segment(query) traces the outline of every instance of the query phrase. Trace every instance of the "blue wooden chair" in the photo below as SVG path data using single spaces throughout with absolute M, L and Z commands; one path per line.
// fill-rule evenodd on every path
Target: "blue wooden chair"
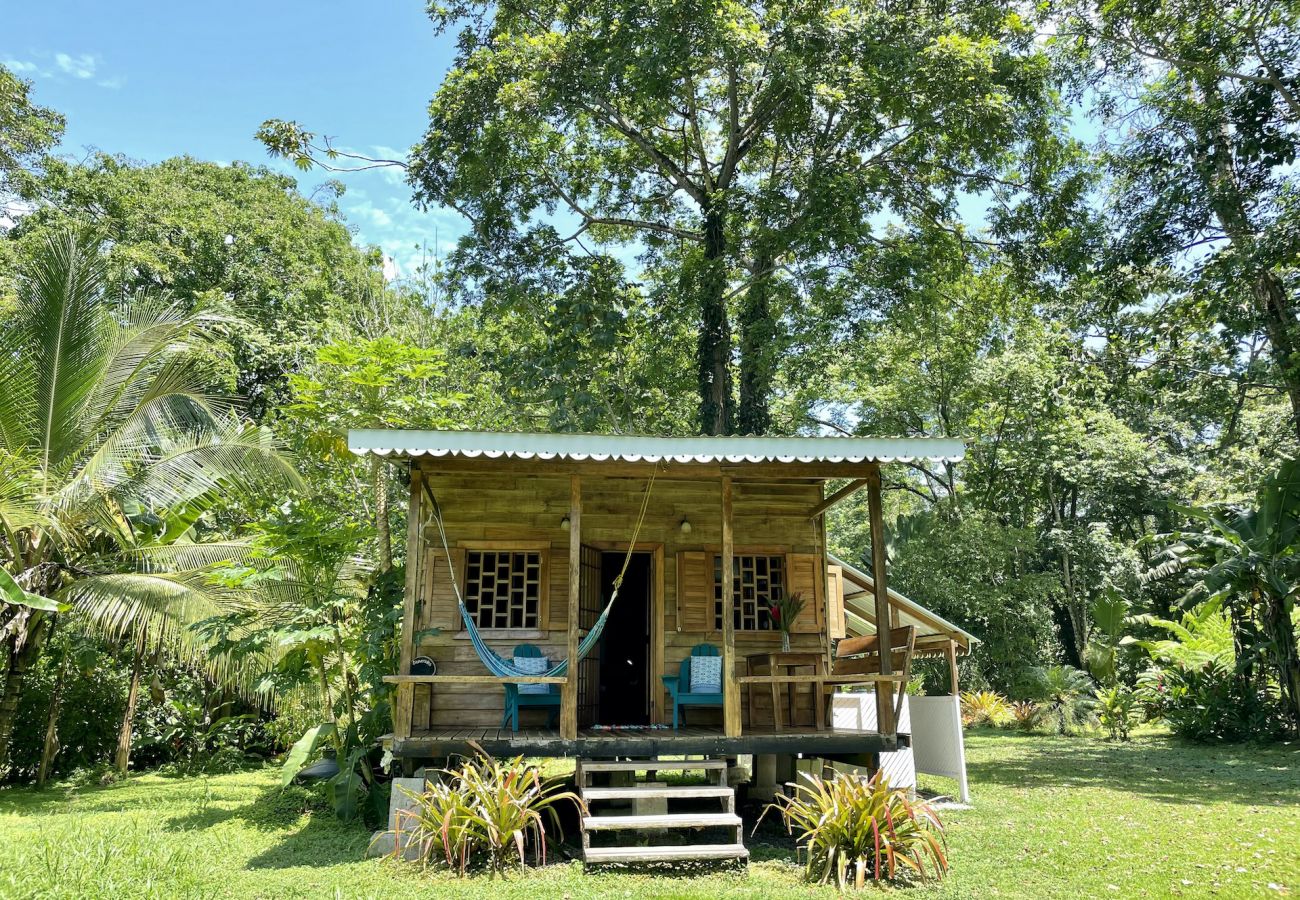
M 684 714 L 681 709 L 687 706 L 698 706 L 719 707 L 723 706 L 723 696 L 720 683 L 718 692 L 705 692 L 695 693 L 691 691 L 691 658 L 696 657 L 720 657 L 720 651 L 715 645 L 704 643 L 694 645 L 689 656 L 682 660 L 677 676 L 662 675 L 663 681 L 672 698 L 674 731 L 679 728 L 679 721 L 684 722 Z
M 561 702 L 560 686 L 556 684 L 537 685 L 537 686 L 508 683 L 504 685 L 505 691 L 505 705 L 502 723 L 502 727 L 510 726 L 512 732 L 519 732 L 519 708 L 546 708 L 548 712 L 547 728 L 555 728 L 559 717 Z M 517 658 L 538 659 L 545 661 L 545 657 L 540 648 L 531 644 L 516 645 L 512 655 Z M 545 692 L 537 691 L 521 690 L 521 688 L 544 688 Z M 544 671 L 548 666 L 543 664 L 540 671 Z

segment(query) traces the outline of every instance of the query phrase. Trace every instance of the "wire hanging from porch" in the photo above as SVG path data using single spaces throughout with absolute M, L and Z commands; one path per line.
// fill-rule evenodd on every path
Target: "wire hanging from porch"
M 478 656 L 493 675 L 506 678 L 523 677 L 559 677 L 567 674 L 570 661 L 567 657 L 543 673 L 526 672 L 516 667 L 511 660 L 501 656 L 489 647 L 467 609 L 456 576 L 439 504 L 431 489 L 425 483 L 424 487 L 432 506 L 431 512 L 437 527 L 462 621 Z M 647 512 L 656 473 L 652 470 L 643 497 L 637 521 L 620 571 L 614 582 L 610 598 L 590 630 L 580 641 L 577 651 L 577 658 L 580 662 L 600 640 L 607 620 L 618 595 L 637 543 Z

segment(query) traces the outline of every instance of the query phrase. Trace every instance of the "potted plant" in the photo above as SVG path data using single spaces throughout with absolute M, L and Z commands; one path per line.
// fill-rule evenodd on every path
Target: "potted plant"
M 781 595 L 775 598 L 769 607 L 769 612 L 771 619 L 781 633 L 782 651 L 787 653 L 790 649 L 790 631 L 793 623 L 806 606 L 802 592 L 796 592 L 788 595 Z

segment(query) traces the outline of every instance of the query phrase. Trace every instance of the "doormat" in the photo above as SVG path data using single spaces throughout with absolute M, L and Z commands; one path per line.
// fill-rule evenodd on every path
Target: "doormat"
M 591 726 L 591 730 L 596 731 L 637 731 L 660 730 L 669 730 L 671 726 L 664 724 L 632 725 L 606 725 L 596 724 Z

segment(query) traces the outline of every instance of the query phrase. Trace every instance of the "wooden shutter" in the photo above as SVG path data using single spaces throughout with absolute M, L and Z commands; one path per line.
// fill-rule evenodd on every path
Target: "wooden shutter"
M 843 638 L 847 635 L 844 601 L 844 586 L 843 571 L 841 566 L 828 564 L 827 569 L 829 619 L 828 624 L 827 636 L 832 639 Z
M 680 551 L 677 555 L 677 630 L 683 632 L 707 633 L 715 630 L 714 574 L 711 554 L 701 551 Z
M 456 631 L 463 628 L 458 606 L 457 596 L 451 580 L 447 557 L 441 546 L 425 545 L 421 584 L 417 588 L 417 613 L 415 620 L 417 631 L 432 628 L 439 628 L 445 631 Z M 463 595 L 465 570 L 465 549 L 451 548 L 451 563 L 455 569 L 456 583 Z
M 795 633 L 819 633 L 822 629 L 824 616 L 825 584 L 821 566 L 821 559 L 815 554 L 805 554 L 791 553 L 786 556 L 786 589 L 791 593 L 801 593 L 805 601 L 804 609 L 794 621 L 791 631 Z

